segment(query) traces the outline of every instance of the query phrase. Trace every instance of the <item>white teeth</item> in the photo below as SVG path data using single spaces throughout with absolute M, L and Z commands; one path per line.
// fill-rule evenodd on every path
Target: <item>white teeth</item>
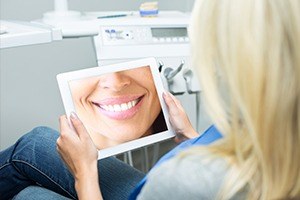
M 132 101 L 131 102 L 119 104 L 111 105 L 101 105 L 100 107 L 105 110 L 108 111 L 112 112 L 116 112 L 125 111 L 133 107 L 138 103 L 138 99 Z
M 107 110 L 114 112 L 114 107 L 111 105 L 109 105 L 109 109 Z
M 138 100 L 134 100 L 133 102 L 132 100 L 132 106 L 135 106 L 138 102 Z
M 121 111 L 121 106 L 117 104 L 112 107 L 114 107 L 114 111 L 117 112 Z
M 128 109 L 127 104 L 128 103 L 124 103 L 122 104 L 121 105 L 121 110 L 123 111 Z
M 131 102 L 129 102 L 128 101 L 127 106 L 129 110 L 132 106 L 133 107 Z
M 103 105 L 102 108 L 106 110 L 109 110 L 109 106 L 105 105 Z

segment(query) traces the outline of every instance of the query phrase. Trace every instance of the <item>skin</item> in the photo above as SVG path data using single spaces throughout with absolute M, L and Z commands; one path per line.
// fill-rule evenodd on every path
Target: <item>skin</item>
M 70 121 L 74 128 L 70 127 L 66 116 L 60 116 L 60 130 L 61 134 L 57 141 L 57 150 L 75 178 L 75 188 L 79 199 L 84 200 L 103 199 L 101 195 L 101 186 L 99 186 L 97 163 L 97 149 L 83 124 L 76 114 L 72 113 L 70 117 Z M 193 138 L 199 136 L 193 128 L 181 104 L 174 96 L 169 93 L 164 93 L 163 97 L 167 105 L 170 116 L 170 121 L 176 133 L 175 141 L 180 142 L 184 140 Z
M 113 146 L 145 136 L 146 136 L 152 133 L 151 127 L 161 110 L 160 103 L 157 94 L 150 68 L 147 66 L 129 70 L 121 71 L 83 79 L 70 82 L 70 87 L 75 106 L 76 112 L 88 131 L 97 148 L 101 149 Z M 115 106 L 121 107 L 126 109 L 122 111 L 110 110 L 107 109 L 117 109 L 113 107 Z M 131 107 L 133 108 L 129 108 L 128 101 Z M 132 105 L 133 101 L 136 105 Z

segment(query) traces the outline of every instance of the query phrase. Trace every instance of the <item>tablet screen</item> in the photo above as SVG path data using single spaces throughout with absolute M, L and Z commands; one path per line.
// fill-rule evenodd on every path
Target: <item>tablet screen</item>
M 162 132 L 167 130 L 166 123 L 163 114 L 150 66 L 143 66 L 137 68 L 108 73 L 81 79 L 69 81 L 69 85 L 76 112 L 90 134 L 97 148 L 102 149 L 115 146 L 120 144 L 153 134 Z

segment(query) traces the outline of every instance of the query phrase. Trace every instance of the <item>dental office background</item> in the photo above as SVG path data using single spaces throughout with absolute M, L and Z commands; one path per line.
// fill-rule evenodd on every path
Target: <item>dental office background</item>
M 80 38 L 71 38 L 44 44 L 25 46 L 3 49 L 0 50 L 0 106 L 1 113 L 0 118 L 0 151 L 11 145 L 21 136 L 37 126 L 48 126 L 58 130 L 58 117 L 64 113 L 63 107 L 56 80 L 56 76 L 58 73 L 97 66 L 97 60 L 92 41 L 89 37 L 84 37 Z M 28 0 L 24 1 L 14 0 L 0 0 L 0 20 L 16 20 L 29 21 L 42 18 L 43 13 L 53 10 L 54 6 L 54 1 L 50 0 Z M 73 0 L 69 0 L 69 9 L 82 12 L 97 11 L 138 11 L 140 4 L 146 2 L 138 0 L 91 0 L 87 1 Z M 194 0 L 160 0 L 158 3 L 160 11 L 167 10 L 175 10 L 187 13 L 191 12 L 193 6 Z M 200 131 L 204 130 L 209 124 L 206 119 L 201 118 Z

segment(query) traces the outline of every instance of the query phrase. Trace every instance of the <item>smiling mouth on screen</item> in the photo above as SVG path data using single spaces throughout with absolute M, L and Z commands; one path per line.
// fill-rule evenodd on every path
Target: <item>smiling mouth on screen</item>
M 102 100 L 98 102 L 92 101 L 92 104 L 96 107 L 99 112 L 108 117 L 112 119 L 118 120 L 122 120 L 132 118 L 137 112 L 141 106 L 143 102 L 143 99 L 145 95 L 139 96 L 134 96 L 110 98 Z

